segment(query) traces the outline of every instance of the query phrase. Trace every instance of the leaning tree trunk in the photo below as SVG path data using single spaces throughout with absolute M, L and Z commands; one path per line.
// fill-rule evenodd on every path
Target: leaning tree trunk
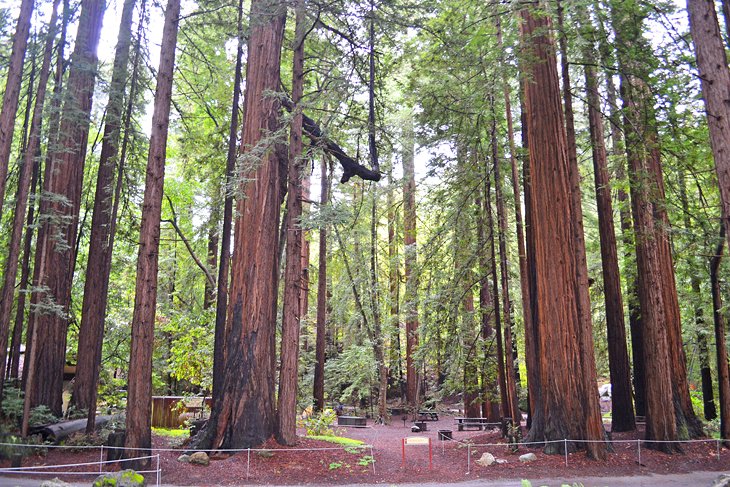
M 2 214 L 3 204 L 11 150 L 22 79 L 24 62 L 29 34 L 32 14 L 34 6 L 34 0 L 21 0 L 20 11 L 14 36 L 7 74 L 7 78 L 4 88 L 2 107 L 0 111 L 0 215 Z
M 104 10 L 104 0 L 83 0 L 78 29 L 61 117 L 61 122 L 57 147 L 50 148 L 49 165 L 46 172 L 49 176 L 44 182 L 44 193 L 49 200 L 41 204 L 46 210 L 41 215 L 45 237 L 37 248 L 36 265 L 43 269 L 43 279 L 39 284 L 43 289 L 41 303 L 49 312 L 37 314 L 34 325 L 37 333 L 32 358 L 37 376 L 29 393 L 32 405 L 46 404 L 57 417 L 62 415 L 63 368 L 65 363 L 66 335 L 71 292 L 84 165 L 89 131 L 90 114 L 96 76 L 97 56 L 96 51 L 100 35 Z
M 727 102 L 730 97 L 730 72 L 727 65 L 727 56 L 720 32 L 714 0 L 686 0 L 690 23 L 690 31 L 692 35 L 708 122 L 711 144 L 718 180 L 722 205 L 722 220 L 726 229 L 726 237 L 730 244 L 730 107 Z
M 126 419 L 125 458 L 132 458 L 149 455 L 151 444 L 151 410 L 152 358 L 154 342 L 154 326 L 157 296 L 159 239 L 167 140 L 180 9 L 180 0 L 168 0 L 165 15 L 155 98 L 140 229 L 140 242 L 138 256 L 134 311 L 132 321 L 132 336 L 130 357 Z M 130 466 L 137 469 L 149 465 L 150 458 L 129 462 Z
M 281 202 L 280 155 L 272 145 L 278 142 L 270 140 L 279 129 L 278 114 L 279 100 L 270 94 L 279 90 L 280 55 L 287 7 L 279 0 L 253 0 L 251 7 L 244 124 L 242 136 L 243 164 L 239 189 L 245 197 L 238 200 L 227 326 L 224 377 L 207 426 L 196 441 L 198 448 L 243 448 L 261 444 L 273 434 L 275 419 L 275 351 L 276 307 L 278 284 L 278 245 L 279 211 Z
M 522 9 L 521 39 L 530 59 L 524 66 L 526 81 L 525 103 L 529 136 L 532 217 L 535 257 L 535 292 L 534 326 L 539 339 L 535 344 L 540 366 L 540 399 L 536 401 L 534 413 L 542 415 L 540 431 L 534 425 L 530 432 L 530 439 L 556 440 L 565 438 L 591 440 L 585 447 L 592 458 L 603 458 L 607 453 L 595 382 L 592 335 L 581 319 L 576 301 L 577 278 L 574 231 L 572 225 L 573 211 L 570 196 L 571 186 L 566 138 L 554 46 L 549 34 L 550 22 L 546 16 L 533 17 L 532 8 L 540 2 L 531 2 Z M 563 443 L 546 445 L 547 452 L 563 451 Z M 576 448 L 575 444 L 568 442 L 568 448 Z M 574 374 L 565 374 L 570 369 Z
M 112 208 L 114 204 L 114 177 L 118 159 L 118 152 L 130 53 L 132 20 L 136 0 L 126 0 L 123 7 L 106 112 L 104 134 L 98 170 L 87 265 L 79 336 L 77 370 L 71 402 L 77 409 L 82 409 L 88 412 L 87 432 L 93 432 L 96 414 L 96 400 L 106 314 L 112 249 L 111 223 Z
M 296 441 L 296 417 L 300 324 L 302 317 L 302 289 L 301 284 L 303 271 L 302 260 L 303 229 L 301 225 L 302 207 L 302 175 L 304 163 L 302 156 L 302 109 L 301 102 L 303 91 L 304 38 L 305 33 L 303 0 L 298 0 L 296 7 L 296 20 L 293 63 L 292 86 L 292 99 L 294 106 L 290 132 L 288 175 L 287 219 L 288 225 L 286 229 L 286 263 L 284 279 L 284 295 L 281 339 L 279 387 L 277 407 L 277 441 L 285 445 L 293 445 Z
M 8 252 L 4 269 L 4 278 L 2 290 L 0 297 L 0 402 L 2 398 L 3 380 L 5 376 L 6 353 L 10 326 L 11 312 L 21 245 L 28 201 L 33 176 L 37 175 L 36 164 L 40 153 L 41 131 L 43 108 L 50 72 L 50 64 L 56 28 L 57 11 L 60 0 L 54 0 L 39 77 L 37 93 L 30 126 L 30 133 L 27 146 L 24 150 L 22 166 L 20 170 L 13 220 Z M 20 361 L 15 358 L 19 356 L 21 327 L 16 326 L 13 335 L 13 345 L 11 349 L 15 363 Z M 18 313 L 22 315 L 25 306 L 23 297 L 23 303 L 18 303 Z M 17 367 L 14 372 L 16 378 L 18 372 Z M 27 272 L 24 277 L 27 283 Z

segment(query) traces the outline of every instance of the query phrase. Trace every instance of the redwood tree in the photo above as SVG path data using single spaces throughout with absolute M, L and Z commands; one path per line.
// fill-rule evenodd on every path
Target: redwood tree
M 37 376 L 27 392 L 31 405 L 44 404 L 59 417 L 62 412 L 63 369 L 65 362 L 66 336 L 73 272 L 76 254 L 75 250 L 84 166 L 87 146 L 92 100 L 96 77 L 97 55 L 96 51 L 100 35 L 105 2 L 101 0 L 83 0 L 77 35 L 63 103 L 58 141 L 49 151 L 44 184 L 45 201 L 41 202 L 42 232 L 44 237 L 37 246 L 36 261 L 39 277 L 35 284 L 40 304 L 37 308 L 34 326 L 36 333 L 30 360 Z
M 4 88 L 2 107 L 0 111 L 0 216 L 2 212 L 11 149 L 23 72 L 23 67 L 30 28 L 31 18 L 35 0 L 22 0 L 20 4 L 20 11 L 14 36 L 7 74 L 7 79 Z
M 590 440 L 585 446 L 590 456 L 601 459 L 606 453 L 595 379 L 592 333 L 580 318 L 576 297 L 576 267 L 570 194 L 569 164 L 554 45 L 550 35 L 550 21 L 547 16 L 534 14 L 533 9 L 541 2 L 529 2 L 521 11 L 521 38 L 527 58 L 522 66 L 525 71 L 525 102 L 529 139 L 531 190 L 531 229 L 534 240 L 535 289 L 533 307 L 535 346 L 539 363 L 539 396 L 534 403 L 533 414 L 541 417 L 530 430 L 530 440 L 555 440 L 567 438 Z M 563 443 L 552 443 L 545 446 L 548 452 L 563 451 Z M 568 448 L 576 448 L 569 441 Z
M 302 0 L 296 3 L 296 21 L 294 47 L 292 82 L 292 100 L 294 104 L 293 117 L 291 121 L 289 151 L 287 213 L 286 226 L 286 264 L 284 276 L 283 316 L 281 338 L 281 360 L 277 409 L 277 439 L 281 444 L 290 445 L 296 443 L 296 417 L 300 324 L 302 316 L 302 286 L 303 264 L 302 260 L 303 232 L 301 224 L 302 210 L 302 170 L 304 165 L 302 155 L 302 118 L 303 72 L 304 58 L 305 14 Z
M 57 11 L 61 0 L 54 0 L 41 67 L 27 146 L 24 150 L 18 185 L 11 233 L 7 256 L 4 269 L 4 277 L 2 290 L 0 296 L 0 402 L 2 398 L 2 391 L 5 374 L 6 356 L 14 291 L 24 225 L 33 175 L 36 171 L 36 162 L 40 153 L 41 129 L 44 102 L 50 74 L 50 65 L 56 29 Z M 14 356 L 14 363 L 20 362 L 15 357 L 19 354 L 20 336 L 20 327 L 16 327 L 13 337 L 13 345 L 11 349 Z M 18 304 L 19 313 L 23 313 L 24 305 Z M 18 377 L 16 368 L 14 377 Z M 31 249 L 26 248 L 26 254 Z
M 279 101 L 269 94 L 279 90 L 280 57 L 287 7 L 281 0 L 253 0 L 251 6 L 244 121 L 242 136 L 244 158 L 239 189 L 245 198 L 238 198 L 227 327 L 224 377 L 207 426 L 197 441 L 199 447 L 238 448 L 259 445 L 274 433 L 275 411 L 275 350 L 276 307 L 278 283 L 278 261 L 277 257 L 280 198 L 280 158 L 273 146 L 279 126 L 278 117 Z
M 104 132 L 98 170 L 91 227 L 91 231 L 79 336 L 77 369 L 72 400 L 77 409 L 88 410 L 87 432 L 93 432 L 96 414 L 96 399 L 101 357 L 113 243 L 112 231 L 117 225 L 112 219 L 115 202 L 115 176 L 118 160 L 118 153 L 128 69 L 131 40 L 132 19 L 136 0 L 126 0 L 123 5 L 106 114 Z M 116 183 L 121 184 L 121 177 Z
M 722 220 L 726 230 L 726 237 L 730 243 L 730 107 L 727 102 L 730 97 L 730 73 L 728 69 L 726 52 L 721 35 L 714 0 L 687 0 L 687 9 L 689 14 L 690 28 L 695 49 L 697 64 L 707 116 L 711 144 L 718 180 L 722 205 Z
M 169 119 L 180 9 L 180 0 L 168 0 L 165 15 L 155 98 L 140 229 L 140 242 L 138 255 L 129 372 L 126 420 L 125 457 L 130 458 L 148 455 L 151 447 L 151 412 L 152 358 L 154 342 L 154 325 L 156 313 L 160 225 Z M 131 462 L 134 468 L 150 464 L 150 458 Z

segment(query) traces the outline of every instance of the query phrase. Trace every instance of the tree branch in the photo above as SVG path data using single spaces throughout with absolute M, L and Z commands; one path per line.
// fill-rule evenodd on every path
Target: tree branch
M 203 271 L 210 286 L 214 287 L 216 286 L 215 279 L 205 264 L 198 258 L 188 240 L 182 232 L 177 223 L 177 216 L 171 200 L 169 196 L 165 195 L 173 215 L 173 219 L 162 219 L 161 221 L 172 225 L 176 232 L 183 242 L 189 253 L 199 268 Z

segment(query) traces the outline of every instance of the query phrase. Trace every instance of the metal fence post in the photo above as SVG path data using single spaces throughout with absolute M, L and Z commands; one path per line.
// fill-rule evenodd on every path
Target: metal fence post
M 640 439 L 637 439 L 637 443 L 638 459 L 639 466 L 641 466 L 641 454 Z
M 372 463 L 373 474 L 375 474 L 375 460 L 374 456 L 373 449 L 372 445 L 370 445 L 370 455 L 372 460 L 371 465 Z
M 247 450 L 247 465 L 246 478 L 249 479 L 250 471 L 250 453 L 251 449 L 249 447 Z
M 568 465 L 568 454 L 567 443 L 567 439 L 564 439 L 564 446 L 565 462 L 566 468 Z
M 471 473 L 470 472 L 470 468 L 471 452 L 471 445 L 469 442 L 467 445 L 467 456 L 468 454 L 467 463 L 467 474 Z
M 102 473 L 103 461 L 103 459 L 104 445 L 101 445 L 100 454 L 99 473 Z

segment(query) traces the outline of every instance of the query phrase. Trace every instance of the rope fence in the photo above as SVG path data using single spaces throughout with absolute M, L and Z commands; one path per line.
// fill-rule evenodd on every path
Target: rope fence
M 629 440 L 580 440 L 564 439 L 562 440 L 550 440 L 531 442 L 505 443 L 472 443 L 455 440 L 450 440 L 455 443 L 467 448 L 467 473 L 471 472 L 471 449 L 477 447 L 481 448 L 486 447 L 507 447 L 512 446 L 523 447 L 527 447 L 531 446 L 536 447 L 552 444 L 563 443 L 563 449 L 566 468 L 569 464 L 569 460 L 568 443 L 606 443 L 615 444 L 619 443 L 636 444 L 637 448 L 637 462 L 641 465 L 641 443 L 666 444 L 707 443 L 716 443 L 716 455 L 718 462 L 721 457 L 721 444 L 730 440 L 724 439 L 707 439 L 685 440 L 647 440 L 643 439 Z
M 27 475 L 84 476 L 99 475 L 105 473 L 103 465 L 116 463 L 120 460 L 111 460 L 107 461 L 101 460 L 97 462 L 82 462 L 65 464 L 43 465 L 19 467 L 10 467 L 0 468 L 0 474 Z M 155 474 L 156 486 L 160 486 L 161 475 L 160 454 L 135 457 L 124 460 L 127 461 L 132 461 L 152 459 L 156 460 L 156 468 L 153 470 L 141 470 L 136 472 L 140 474 Z M 99 465 L 99 470 L 87 471 L 70 470 L 68 469 L 79 467 L 90 467 Z M 14 446 L 31 446 L 38 447 L 38 445 L 11 444 Z
M 122 460 L 103 460 L 105 451 L 112 450 L 140 450 L 140 448 L 83 445 L 79 446 L 0 443 L 0 447 L 28 448 L 33 449 L 57 449 L 78 450 L 99 449 L 99 461 L 68 464 L 0 468 L 0 474 L 59 475 L 98 475 L 104 472 L 104 465 L 116 463 Z M 455 440 L 442 439 L 442 454 L 446 453 L 444 444 L 448 441 L 466 448 L 467 454 L 467 474 L 471 472 L 472 456 L 472 449 L 476 448 L 531 447 L 541 447 L 546 445 L 563 443 L 563 449 L 565 465 L 569 465 L 568 443 L 584 443 L 635 444 L 637 449 L 637 461 L 641 465 L 641 444 L 664 444 L 715 443 L 717 460 L 721 459 L 721 444 L 730 440 L 724 439 L 670 440 L 646 440 L 642 439 L 630 440 L 574 440 L 570 439 L 509 443 L 474 443 Z M 371 460 L 372 473 L 376 474 L 374 447 L 370 444 L 342 447 L 294 448 L 251 448 L 229 449 L 195 449 L 196 452 L 217 453 L 246 453 L 246 478 L 249 479 L 251 474 L 251 454 L 262 452 L 295 452 L 340 451 L 351 453 L 354 448 L 362 452 L 369 451 Z M 123 460 L 128 461 L 150 459 L 156 459 L 156 469 L 137 472 L 144 474 L 156 474 L 156 486 L 160 484 L 162 470 L 160 464 L 160 452 L 175 452 L 184 453 L 186 449 L 174 448 L 150 448 L 144 450 L 152 453 L 147 456 L 137 457 Z M 59 470 L 57 469 L 98 466 L 98 471 L 81 471 Z
M 6 447 L 36 449 L 56 449 L 79 450 L 99 449 L 99 461 L 68 464 L 0 468 L 0 474 L 43 474 L 66 475 L 98 475 L 104 473 L 103 466 L 107 464 L 152 458 L 157 458 L 157 470 L 138 471 L 138 473 L 155 473 L 157 484 L 159 485 L 162 472 L 160 466 L 160 452 L 174 452 L 183 453 L 187 451 L 211 453 L 246 453 L 246 478 L 250 479 L 251 461 L 251 453 L 266 452 L 304 452 L 327 451 L 341 451 L 351 453 L 354 448 L 362 452 L 369 451 L 371 459 L 372 474 L 376 473 L 374 447 L 370 444 L 355 445 L 340 447 L 293 448 L 251 448 L 229 449 L 193 449 L 189 450 L 178 448 L 142 448 L 87 445 L 74 446 L 62 445 L 25 444 L 0 442 L 0 447 Z M 117 460 L 103 460 L 105 450 L 143 450 L 158 454 L 154 455 Z M 63 471 L 43 472 L 39 470 L 50 469 L 66 468 L 99 465 L 99 470 L 92 472 Z

